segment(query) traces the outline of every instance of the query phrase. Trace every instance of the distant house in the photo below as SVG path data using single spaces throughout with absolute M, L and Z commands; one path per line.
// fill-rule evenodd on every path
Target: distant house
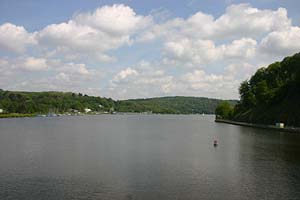
M 0 113 L 3 113 L 4 111 L 4 110 L 0 108 Z
M 114 111 L 114 107 L 111 107 L 109 111 L 110 113 L 114 113 L 115 109 Z
M 92 110 L 88 108 L 86 108 L 84 109 L 85 113 L 91 112 Z
M 68 111 L 72 113 L 78 113 L 79 111 L 75 109 L 69 109 Z
M 276 123 L 275 126 L 279 128 L 284 128 L 284 123 Z

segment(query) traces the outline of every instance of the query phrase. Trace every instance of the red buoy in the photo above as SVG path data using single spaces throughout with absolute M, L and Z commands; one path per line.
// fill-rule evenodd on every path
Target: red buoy
M 218 145 L 218 141 L 216 140 L 215 141 L 214 139 L 213 144 L 215 147 Z

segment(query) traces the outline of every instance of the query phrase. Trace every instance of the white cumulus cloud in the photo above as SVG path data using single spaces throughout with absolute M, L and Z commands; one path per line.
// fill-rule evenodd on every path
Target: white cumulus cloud
M 243 59 L 250 58 L 255 56 L 257 43 L 256 41 L 250 38 L 242 38 L 238 40 L 235 40 L 228 44 L 224 44 L 216 46 L 213 40 L 200 40 L 185 38 L 183 38 L 179 40 L 170 41 L 166 42 L 164 47 L 165 57 L 164 62 L 167 63 L 179 65 L 180 64 L 193 66 L 194 65 L 205 64 L 218 61 L 224 59 Z
M 290 27 L 289 29 L 280 31 L 276 31 L 269 33 L 266 37 L 262 39 L 260 46 L 262 53 L 268 54 L 271 55 L 289 55 L 300 51 L 300 28 L 298 27 Z
M 79 57 L 82 55 L 89 55 L 103 61 L 109 61 L 113 59 L 105 53 L 110 50 L 116 49 L 122 46 L 131 44 L 131 37 L 135 31 L 140 29 L 150 23 L 151 23 L 151 17 L 137 15 L 130 7 L 120 4 L 121 5 L 106 6 L 96 9 L 94 12 L 82 13 L 75 16 L 67 22 L 57 24 L 53 24 L 46 27 L 37 34 L 38 41 L 43 45 L 47 47 L 54 48 L 57 54 L 62 54 L 76 55 L 73 57 Z
M 133 68 L 128 68 L 117 73 L 114 77 L 110 82 L 110 85 L 108 91 L 109 96 L 120 99 L 129 98 L 147 97 L 156 96 L 160 96 L 165 95 L 170 93 L 175 85 L 172 75 L 167 75 L 164 71 L 160 70 L 153 66 L 147 62 L 143 61 Z
M 171 37 L 175 38 L 184 36 L 190 38 L 207 39 L 216 40 L 233 39 L 237 37 L 243 37 L 258 38 L 267 33 L 273 31 L 285 30 L 291 26 L 291 21 L 287 15 L 287 10 L 284 8 L 279 8 L 276 10 L 268 10 L 270 9 L 261 10 L 253 7 L 249 4 L 233 4 L 235 5 L 228 6 L 224 14 L 215 19 L 214 16 L 204 13 L 200 11 L 192 15 L 186 19 L 180 18 L 172 19 L 164 23 L 154 25 L 144 33 L 140 36 L 140 41 L 145 41 L 154 39 L 160 37 L 170 38 Z
M 0 26 L 0 51 L 7 51 L 17 53 L 22 53 L 26 50 L 26 46 L 36 44 L 35 38 L 34 37 L 34 33 L 28 33 L 23 26 L 17 26 L 13 24 L 9 23 L 5 23 Z
M 113 80 L 116 82 L 123 81 L 121 80 L 128 79 L 130 77 L 137 76 L 138 74 L 139 73 L 135 70 L 129 67 L 125 69 L 120 71 L 117 75 L 114 76 Z
M 46 70 L 48 67 L 45 59 L 43 58 L 39 58 L 29 57 L 25 59 L 24 63 L 20 64 L 21 65 L 20 67 L 27 70 L 32 71 L 37 71 Z

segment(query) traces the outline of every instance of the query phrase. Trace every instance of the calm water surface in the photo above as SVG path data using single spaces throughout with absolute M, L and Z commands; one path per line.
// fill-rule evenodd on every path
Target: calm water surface
M 186 115 L 104 115 L 98 116 L 63 117 L 22 119 L 0 119 L 0 199 L 41 200 L 78 199 L 154 200 L 163 199 L 169 200 L 210 199 L 300 199 L 300 135 L 276 132 L 218 123 L 214 123 L 214 116 Z M 214 149 L 212 142 L 215 138 L 219 140 L 219 146 Z

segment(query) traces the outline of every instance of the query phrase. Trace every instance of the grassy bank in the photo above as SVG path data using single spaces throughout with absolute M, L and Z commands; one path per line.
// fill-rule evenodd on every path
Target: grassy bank
M 0 114 L 0 118 L 15 118 L 30 117 L 34 117 L 37 115 L 35 114 L 27 114 L 13 113 L 7 113 L 3 114 Z

